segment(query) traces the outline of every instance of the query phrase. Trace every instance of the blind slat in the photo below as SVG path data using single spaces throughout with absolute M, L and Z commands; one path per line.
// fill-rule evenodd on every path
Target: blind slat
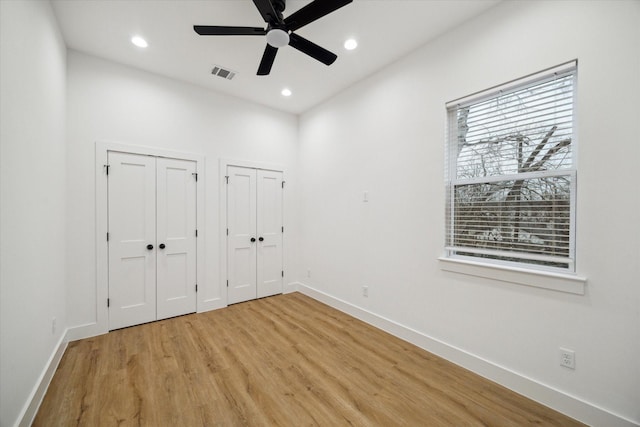
M 449 247 L 445 248 L 450 251 L 475 253 L 478 254 L 493 255 L 497 257 L 512 257 L 516 254 L 508 251 L 488 250 L 468 248 Z M 573 258 L 567 257 L 546 256 L 542 255 L 528 254 L 522 254 L 519 256 L 523 259 L 552 262 L 561 263 L 566 263 L 573 262 Z

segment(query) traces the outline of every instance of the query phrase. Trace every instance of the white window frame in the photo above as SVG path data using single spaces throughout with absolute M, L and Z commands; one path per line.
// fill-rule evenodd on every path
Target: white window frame
M 537 265 L 530 263 L 461 255 L 456 252 L 465 249 L 448 246 L 447 242 L 453 241 L 453 234 L 446 235 L 444 255 L 439 258 L 441 269 L 447 271 L 514 283 L 579 294 L 583 294 L 586 279 L 577 275 L 575 263 L 576 219 L 577 170 L 576 157 L 576 121 L 574 112 L 572 143 L 572 162 L 570 168 L 516 174 L 518 180 L 544 177 L 565 176 L 570 179 L 570 202 L 569 258 L 561 259 L 569 264 L 567 268 Z M 446 140 L 446 198 L 447 208 L 445 229 L 450 233 L 454 233 L 454 190 L 456 185 L 516 180 L 516 175 L 508 174 L 488 177 L 457 179 L 456 174 L 456 167 L 458 159 L 457 144 L 453 143 L 457 138 L 457 123 L 450 112 L 462 105 L 475 104 L 522 87 L 530 86 L 558 75 L 565 75 L 570 72 L 577 76 L 577 61 L 571 61 L 510 82 L 445 104 L 447 109 L 448 130 Z M 528 257 L 540 260 L 561 261 L 555 258 L 543 256 L 520 254 L 521 260 Z M 576 85 L 574 80 L 573 107 L 575 112 L 577 106 Z M 477 254 L 483 250 L 474 250 Z M 505 256 L 512 255 L 508 251 Z

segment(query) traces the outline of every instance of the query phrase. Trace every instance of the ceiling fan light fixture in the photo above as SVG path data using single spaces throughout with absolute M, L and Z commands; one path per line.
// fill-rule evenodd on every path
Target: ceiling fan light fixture
M 358 45 L 357 41 L 354 39 L 349 39 L 344 42 L 344 48 L 347 50 L 354 50 Z
M 143 48 L 149 47 L 147 41 L 143 38 L 139 36 L 133 36 L 131 39 L 132 44 L 133 44 L 138 47 Z
M 284 47 L 289 44 L 289 34 L 285 31 L 281 29 L 271 29 L 266 35 L 267 43 L 273 47 L 278 48 Z

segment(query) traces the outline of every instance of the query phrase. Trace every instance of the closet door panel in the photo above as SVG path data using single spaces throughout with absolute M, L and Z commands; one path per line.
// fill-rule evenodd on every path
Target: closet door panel
M 175 159 L 157 158 L 157 212 L 157 318 L 161 319 L 194 312 L 196 311 L 196 181 L 195 175 L 196 169 L 195 162 Z
M 256 178 L 255 170 L 246 168 L 229 166 L 227 170 L 228 179 L 227 190 L 227 224 L 228 228 L 227 245 L 227 256 L 228 290 L 227 303 L 231 304 L 256 298 Z
M 258 237 L 257 248 L 257 297 L 259 298 L 282 293 L 283 288 L 282 255 L 283 227 L 282 196 L 282 172 L 257 170 L 257 233 Z
M 108 181 L 109 273 L 109 330 L 115 329 L 156 320 L 156 292 L 155 203 L 155 159 L 151 157 L 125 153 L 108 152 L 109 172 Z

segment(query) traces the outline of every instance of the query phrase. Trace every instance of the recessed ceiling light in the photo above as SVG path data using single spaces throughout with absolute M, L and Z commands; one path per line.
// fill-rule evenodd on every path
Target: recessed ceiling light
M 292 91 L 290 89 L 286 88 L 284 88 L 281 92 L 282 96 L 288 97 L 292 95 Z
M 357 41 L 354 39 L 349 39 L 344 42 L 344 48 L 348 50 L 352 50 L 356 48 L 358 45 Z
M 143 38 L 139 36 L 135 36 L 131 38 L 131 42 L 135 45 L 141 48 L 145 48 L 149 46 L 148 45 L 147 41 Z

